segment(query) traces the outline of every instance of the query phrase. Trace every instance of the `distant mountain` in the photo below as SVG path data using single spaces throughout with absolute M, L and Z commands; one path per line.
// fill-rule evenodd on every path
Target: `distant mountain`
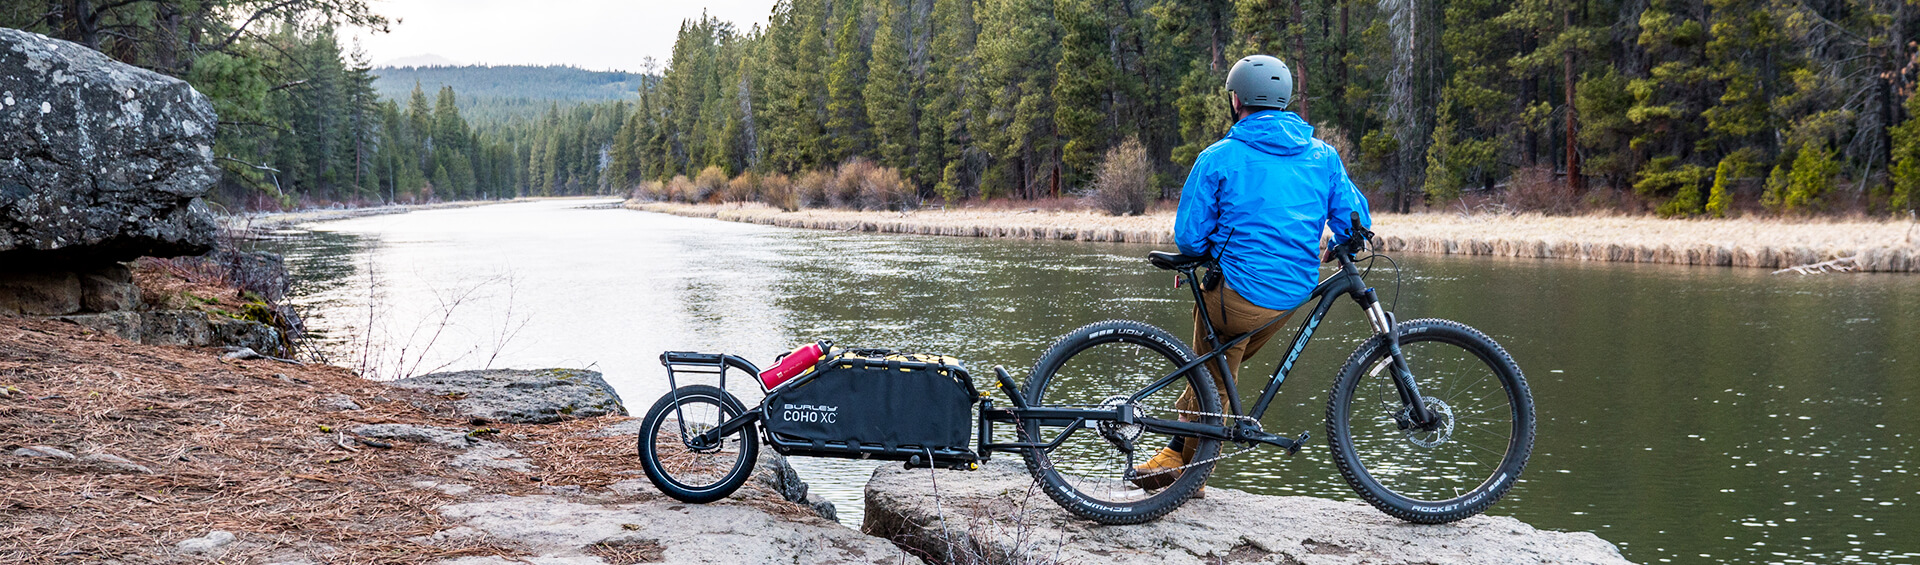
M 618 71 L 593 71 L 567 66 L 411 66 L 374 68 L 374 88 L 381 96 L 397 101 L 404 106 L 417 82 L 431 100 L 442 85 L 452 86 L 457 94 L 463 114 L 472 122 L 504 121 L 536 118 L 555 103 L 564 108 L 583 102 L 626 99 L 635 100 L 643 74 Z
M 459 66 L 463 63 L 439 55 L 429 53 L 397 58 L 379 63 L 377 67 L 427 67 L 450 66 Z

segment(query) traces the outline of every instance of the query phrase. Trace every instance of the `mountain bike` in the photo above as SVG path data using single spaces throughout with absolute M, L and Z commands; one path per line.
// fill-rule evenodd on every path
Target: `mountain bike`
M 1442 319 L 1397 320 L 1366 284 L 1356 263 L 1386 256 L 1358 257 L 1372 235 L 1355 221 L 1352 237 L 1328 250 L 1339 267 L 1313 289 L 1308 300 L 1317 300 L 1291 338 L 1285 357 L 1251 406 L 1242 406 L 1231 370 L 1226 373 L 1229 405 L 1223 411 L 1213 376 L 1223 352 L 1253 335 L 1217 336 L 1204 306 L 1195 311 L 1212 351 L 1201 356 L 1167 331 L 1137 321 L 1111 320 L 1086 325 L 1060 338 L 1036 364 L 1022 389 L 997 367 L 996 374 L 1013 407 L 995 408 L 992 400 L 982 401 L 979 432 L 981 457 L 1000 451 L 1021 452 L 1029 470 L 1049 497 L 1074 514 L 1106 524 L 1142 523 L 1171 512 L 1201 488 L 1219 461 L 1266 444 L 1294 455 L 1311 437 L 1307 431 L 1288 438 L 1261 429 L 1260 421 L 1333 303 L 1348 296 L 1365 312 L 1375 334 L 1355 349 L 1338 372 L 1329 395 L 1325 424 L 1331 453 L 1342 477 L 1364 500 L 1387 514 L 1416 523 L 1447 523 L 1481 513 L 1510 490 L 1526 465 L 1535 439 L 1534 403 L 1520 368 L 1497 342 L 1465 324 Z M 1181 466 L 1152 472 L 1178 475 L 1162 488 L 1142 488 L 1141 458 L 1175 442 L 1195 442 L 1192 459 Z M 1157 268 L 1175 271 L 1191 289 L 1196 306 L 1204 304 L 1198 270 L 1218 271 L 1212 259 L 1153 251 L 1148 259 Z M 992 443 L 993 427 L 1001 422 L 1013 425 L 1018 442 Z M 1175 396 L 1191 388 L 1199 409 L 1179 410 Z M 1227 442 L 1241 448 L 1223 455 Z

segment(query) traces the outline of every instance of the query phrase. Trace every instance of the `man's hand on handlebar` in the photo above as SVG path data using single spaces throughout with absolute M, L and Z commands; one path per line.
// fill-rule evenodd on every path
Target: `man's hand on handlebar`
M 1354 212 L 1350 220 L 1349 229 L 1350 235 L 1346 241 L 1329 245 L 1323 254 L 1322 263 L 1332 263 L 1339 257 L 1344 256 L 1350 259 L 1366 249 L 1369 241 L 1374 233 L 1360 225 L 1359 214 Z

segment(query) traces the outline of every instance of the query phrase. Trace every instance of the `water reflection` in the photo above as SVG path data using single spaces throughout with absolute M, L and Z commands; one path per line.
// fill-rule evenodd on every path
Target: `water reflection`
M 1409 256 L 1397 300 L 1401 318 L 1445 317 L 1476 326 L 1506 346 L 1526 372 L 1537 402 L 1539 440 L 1523 481 L 1491 513 L 1512 515 L 1544 528 L 1597 532 L 1642 562 L 1920 562 L 1914 452 L 1920 419 L 1900 416 L 1920 394 L 1920 278 L 1894 275 L 1771 276 L 1766 271 Z M 492 276 L 510 276 L 514 287 L 481 293 L 425 364 L 471 369 L 486 360 L 462 353 L 496 334 L 508 303 L 526 325 L 494 366 L 590 366 L 605 373 L 632 406 L 647 407 L 666 387 L 656 356 L 667 348 L 735 352 L 764 363 L 779 351 L 811 339 L 959 355 L 983 378 L 991 365 L 1004 364 L 1020 378 L 1057 335 L 1107 317 L 1139 319 L 1187 336 L 1192 321 L 1185 292 L 1142 261 L 1146 246 L 890 236 L 792 230 L 617 210 L 579 210 L 580 202 L 539 202 L 336 221 L 283 241 L 315 324 L 340 342 L 365 330 L 371 271 L 379 277 L 390 326 L 434 314 L 446 290 Z M 1293 458 L 1265 448 L 1221 462 L 1214 484 L 1258 492 L 1354 499 L 1323 447 L 1326 392 L 1345 357 L 1366 337 L 1367 323 L 1357 307 L 1336 305 L 1262 424 L 1286 435 L 1310 429 L 1317 440 Z M 860 490 L 874 463 L 802 458 L 795 461 L 816 491 L 835 501 L 850 524 L 859 521 Z M 1257 394 L 1280 354 L 1272 347 L 1244 368 L 1243 399 Z M 1383 267 L 1368 280 L 1395 301 L 1395 276 Z M 760 397 L 749 382 L 728 383 L 748 403 Z

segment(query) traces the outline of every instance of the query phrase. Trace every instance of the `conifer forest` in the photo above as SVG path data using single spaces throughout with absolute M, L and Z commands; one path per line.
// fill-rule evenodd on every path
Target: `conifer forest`
M 15 1 L 0 9 L 0 24 L 78 42 L 133 64 L 186 79 L 214 100 L 221 121 L 216 153 L 224 168 L 223 201 L 251 206 L 584 194 L 634 194 L 687 200 L 768 199 L 769 187 L 836 182 L 830 172 L 854 165 L 901 188 L 880 206 L 1073 197 L 1091 189 L 1110 150 L 1136 140 L 1161 198 L 1176 197 L 1188 164 L 1232 125 L 1223 78 L 1238 57 L 1263 52 L 1285 60 L 1295 75 L 1295 111 L 1337 150 L 1377 208 L 1404 211 L 1487 201 L 1552 212 L 1607 208 L 1672 216 L 1747 214 L 1908 214 L 1920 185 L 1919 0 L 779 0 L 765 20 L 744 27 L 709 17 L 683 22 L 670 57 L 638 72 L 634 96 L 612 101 L 550 100 L 544 112 L 497 112 L 470 122 L 454 89 L 416 88 L 401 99 L 382 98 L 371 86 L 377 71 L 336 37 L 339 26 L 390 26 L 365 0 L 126 0 L 109 2 Z M 816 204 L 873 205 L 875 200 L 827 199 Z

